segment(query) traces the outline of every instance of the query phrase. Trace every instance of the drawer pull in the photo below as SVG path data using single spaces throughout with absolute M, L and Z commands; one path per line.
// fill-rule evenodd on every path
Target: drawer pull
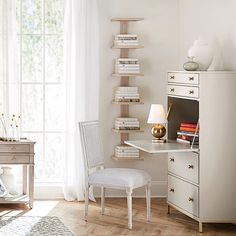
M 190 90 L 189 93 L 190 94 L 194 94 L 194 90 Z
M 16 151 L 16 147 L 14 145 L 12 148 L 11 146 L 11 151 Z
M 176 89 L 172 88 L 171 87 L 170 92 L 174 92 L 175 90 Z
M 193 198 L 189 197 L 188 201 L 191 202 L 195 201 L 194 200 Z
M 190 169 L 194 169 L 194 166 L 192 165 L 188 165 L 189 170 Z
M 170 79 L 175 79 L 175 76 L 170 76 Z
M 174 189 L 172 188 L 168 191 L 173 192 L 174 192 Z
M 194 77 L 189 77 L 189 81 L 194 81 Z
M 174 158 L 170 158 L 170 162 L 174 162 Z

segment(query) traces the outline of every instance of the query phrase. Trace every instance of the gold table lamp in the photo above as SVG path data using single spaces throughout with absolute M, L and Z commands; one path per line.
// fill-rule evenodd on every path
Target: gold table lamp
M 167 120 L 163 105 L 161 104 L 152 104 L 150 110 L 148 119 L 147 123 L 152 124 L 154 124 L 151 130 L 151 132 L 154 137 L 152 140 L 153 143 L 165 143 L 166 141 L 167 140 L 163 138 L 166 134 L 166 129 L 164 125 L 162 125 L 167 123 Z

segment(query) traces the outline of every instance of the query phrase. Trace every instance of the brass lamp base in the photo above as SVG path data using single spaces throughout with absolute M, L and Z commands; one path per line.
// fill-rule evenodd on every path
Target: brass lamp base
M 152 143 L 166 143 L 166 139 L 152 139 Z
M 162 138 L 166 135 L 166 129 L 163 125 L 159 124 L 157 124 L 153 126 L 151 132 L 154 137 L 154 139 L 152 139 L 152 142 L 155 143 L 165 143 L 166 141 L 167 140 Z

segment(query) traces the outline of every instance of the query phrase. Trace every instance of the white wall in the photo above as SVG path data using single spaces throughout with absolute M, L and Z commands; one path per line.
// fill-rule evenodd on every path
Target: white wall
M 180 69 L 182 66 L 183 62 L 185 62 L 188 49 L 190 48 L 194 40 L 200 37 L 207 40 L 212 45 L 216 52 L 214 65 L 216 69 L 236 70 L 236 17 L 235 13 L 236 5 L 236 1 L 234 0 L 179 0 L 179 5 L 180 43 L 179 47 L 180 49 Z
M 119 23 L 110 21 L 111 18 L 118 17 L 144 17 L 144 21 L 130 24 L 130 33 L 137 33 L 146 48 L 133 51 L 132 56 L 140 59 L 142 71 L 145 75 L 144 78 L 130 78 L 131 85 L 137 85 L 140 89 L 140 93 L 145 105 L 137 105 L 130 108 L 132 116 L 139 117 L 142 125 L 145 131 L 143 134 L 133 135 L 129 139 L 142 139 L 151 138 L 150 129 L 146 124 L 148 114 L 151 103 L 166 103 L 166 72 L 171 69 L 176 69 L 178 60 L 178 33 L 178 0 L 98 0 L 99 6 L 100 28 L 100 70 L 101 83 L 100 94 L 100 116 L 106 162 L 106 166 L 113 167 L 123 167 L 138 168 L 146 170 L 151 174 L 153 182 L 152 194 L 156 196 L 166 196 L 167 160 L 164 155 L 149 155 L 141 153 L 146 159 L 143 161 L 130 161 L 117 162 L 111 159 L 114 152 L 114 147 L 119 144 L 119 135 L 111 132 L 114 123 L 114 119 L 119 115 L 119 106 L 111 104 L 113 97 L 113 88 L 119 85 L 119 78 L 112 78 L 111 75 L 113 67 L 113 59 L 119 57 L 119 50 L 111 49 L 113 35 L 119 33 Z M 120 195 L 116 192 L 110 192 L 111 195 Z M 143 192 L 136 192 L 136 195 L 143 194 Z

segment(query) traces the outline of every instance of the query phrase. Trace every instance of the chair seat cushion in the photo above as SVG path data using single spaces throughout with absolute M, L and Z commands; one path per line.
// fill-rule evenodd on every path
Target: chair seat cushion
M 99 186 L 122 189 L 129 188 L 137 188 L 146 185 L 149 181 L 150 183 L 151 179 L 150 175 L 146 172 L 142 170 L 125 168 L 105 168 L 107 169 L 100 170 L 93 173 L 89 176 L 89 183 L 90 185 Z

